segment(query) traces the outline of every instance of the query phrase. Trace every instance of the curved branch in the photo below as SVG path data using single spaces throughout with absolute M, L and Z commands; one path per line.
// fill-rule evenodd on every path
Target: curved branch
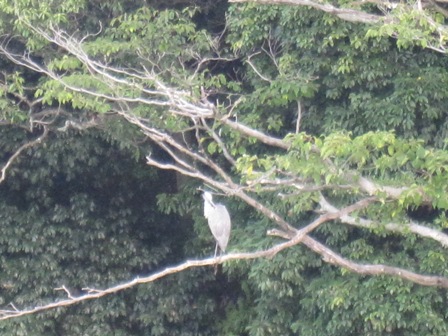
M 16 150 L 14 153 L 8 160 L 1 170 L 0 183 L 4 181 L 6 177 L 6 173 L 7 169 L 11 166 L 14 161 L 24 150 L 34 146 L 38 144 L 46 137 L 48 133 L 48 130 L 45 126 L 44 129 L 43 134 L 36 139 L 27 143 L 26 143 Z
M 379 264 L 375 265 L 367 264 L 360 264 L 349 261 L 338 254 L 330 250 L 324 245 L 316 241 L 310 241 L 309 237 L 304 237 L 303 244 L 305 245 L 315 252 L 323 256 L 324 261 L 349 270 L 357 274 L 370 275 L 387 275 L 394 276 L 425 286 L 434 286 L 444 288 L 448 288 L 448 278 L 440 276 L 423 275 L 400 268 Z

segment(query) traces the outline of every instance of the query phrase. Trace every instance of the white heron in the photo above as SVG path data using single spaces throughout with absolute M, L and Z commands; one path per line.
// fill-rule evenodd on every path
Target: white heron
M 231 228 L 231 221 L 229 213 L 226 207 L 222 204 L 218 203 L 214 203 L 212 199 L 212 194 L 209 192 L 203 192 L 204 206 L 204 216 L 207 218 L 210 229 L 217 243 L 216 245 L 214 258 L 217 254 L 218 246 L 219 246 L 221 252 L 225 252 L 229 240 Z

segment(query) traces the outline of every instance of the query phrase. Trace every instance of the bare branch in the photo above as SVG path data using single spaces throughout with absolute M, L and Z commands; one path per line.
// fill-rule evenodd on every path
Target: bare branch
M 444 288 L 448 288 L 448 278 L 439 276 L 423 275 L 400 268 L 383 265 L 379 264 L 375 265 L 361 264 L 355 263 L 348 260 L 330 250 L 324 245 L 316 241 L 310 241 L 310 237 L 304 237 L 303 244 L 315 252 L 323 256 L 324 261 L 349 270 L 357 274 L 372 275 L 387 275 L 394 276 L 425 286 L 434 286 Z
M 96 127 L 98 126 L 98 122 L 95 118 L 91 118 L 91 119 L 85 122 L 76 122 L 71 120 L 67 120 L 64 125 L 63 127 L 58 128 L 58 131 L 66 131 L 70 128 L 76 129 L 79 130 L 84 130 L 89 128 Z
M 379 186 L 377 185 L 372 181 L 364 177 L 359 177 L 359 179 L 358 183 L 362 190 L 368 194 L 370 195 L 374 195 L 379 193 L 383 193 L 387 194 L 387 196 L 393 199 L 395 199 L 399 198 L 402 193 L 403 192 L 409 188 L 403 187 L 397 188 L 386 186 Z
M 60 290 L 64 291 L 67 295 L 68 298 L 70 299 L 74 299 L 74 297 L 71 293 L 66 287 L 65 285 L 62 286 L 58 288 L 55 288 L 55 290 Z
M 251 59 L 254 56 L 258 54 L 260 54 L 260 52 L 258 52 L 256 53 L 248 56 L 248 57 L 246 61 L 250 66 L 253 70 L 261 79 L 270 83 L 272 83 L 272 80 L 268 78 L 261 74 L 261 73 L 252 62 Z
M 230 120 L 228 117 L 226 117 L 219 120 L 222 122 L 222 123 L 243 134 L 247 136 L 256 138 L 256 139 L 265 144 L 287 150 L 291 146 L 281 139 L 275 138 L 253 129 L 238 122 Z
M 46 137 L 48 133 L 48 129 L 44 127 L 44 129 L 43 134 L 36 139 L 32 141 L 26 143 L 16 150 L 14 153 L 8 160 L 1 170 L 0 183 L 4 181 L 6 177 L 6 173 L 7 169 L 11 166 L 14 161 L 24 150 L 34 146 L 42 142 L 42 140 Z
M 418 224 L 413 221 L 401 224 L 395 223 L 390 223 L 382 224 L 371 220 L 360 218 L 356 218 L 348 215 L 344 215 L 339 218 L 341 222 L 354 226 L 370 229 L 374 229 L 383 228 L 388 231 L 401 233 L 410 232 L 422 237 L 429 238 L 441 243 L 441 246 L 448 247 L 448 235 L 439 230 L 434 229 Z M 332 205 L 322 196 L 319 203 L 323 211 L 330 213 L 339 213 L 338 209 Z
M 8 59 L 17 64 L 28 68 L 37 72 L 42 73 L 55 80 L 71 91 L 118 103 L 138 103 L 152 106 L 171 107 L 171 112 L 182 116 L 191 117 L 195 116 L 200 117 L 212 117 L 214 106 L 209 102 L 204 102 L 196 101 L 193 103 L 189 101 L 192 99 L 190 92 L 185 92 L 171 88 L 158 79 L 156 75 L 145 69 L 144 73 L 139 73 L 135 71 L 127 71 L 110 67 L 101 63 L 90 59 L 82 50 L 82 46 L 73 40 L 63 39 L 63 35 L 59 32 L 55 32 L 56 37 L 53 38 L 46 33 L 39 30 L 37 31 L 50 41 L 64 48 L 79 59 L 90 71 L 92 76 L 95 77 L 104 84 L 108 84 L 112 92 L 117 91 L 117 86 L 123 86 L 127 88 L 133 88 L 148 96 L 130 97 L 119 94 L 108 94 L 77 86 L 70 84 L 57 74 L 48 68 L 44 67 L 32 60 L 29 56 L 14 54 L 7 49 L 4 44 L 0 44 L 0 50 Z M 157 89 L 152 90 L 141 84 L 140 81 L 153 83 Z M 139 81 L 132 81 L 124 78 L 134 78 Z M 114 75 L 118 73 L 121 77 Z

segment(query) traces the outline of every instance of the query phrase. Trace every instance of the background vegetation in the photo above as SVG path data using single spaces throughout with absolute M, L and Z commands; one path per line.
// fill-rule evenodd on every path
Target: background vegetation
M 241 186 L 248 187 L 251 195 L 297 229 L 306 226 L 323 209 L 319 194 L 341 208 L 369 194 L 358 184 L 364 177 L 402 193 L 394 198 L 383 188 L 370 193 L 376 202 L 352 214 L 357 221 L 371 220 L 367 226 L 345 225 L 341 219 L 321 224 L 311 236 L 335 252 L 356 263 L 393 265 L 419 274 L 447 277 L 444 236 L 446 227 L 448 155 L 446 151 L 448 91 L 447 58 L 432 25 L 424 23 L 432 18 L 444 30 L 445 19 L 440 10 L 422 12 L 390 11 L 385 17 L 399 20 L 373 24 L 349 21 L 310 7 L 228 3 L 224 1 L 21 1 L 0 1 L 0 27 L 2 36 L 0 88 L 0 159 L 4 168 L 0 186 L 0 304 L 4 309 L 32 307 L 68 297 L 63 285 L 75 296 L 86 294 L 86 288 L 105 288 L 192 258 L 210 257 L 214 243 L 202 214 L 201 181 L 148 165 L 147 154 L 164 164 L 176 164 L 164 142 L 154 140 L 156 131 L 186 140 L 193 153 L 203 153 L 210 161 L 184 160 L 212 179 L 223 180 L 209 162 L 220 166 Z M 271 258 L 226 262 L 215 275 L 213 268 L 195 268 L 97 300 L 0 322 L 0 335 L 447 335 L 446 287 L 421 285 L 395 276 L 358 274 L 334 265 L 303 245 L 295 245 Z M 282 240 L 265 234 L 275 226 L 272 219 L 237 197 L 221 198 L 231 212 L 233 229 L 229 247 L 230 252 L 262 250 Z M 214 115 L 198 129 L 199 117 L 184 118 L 181 113 L 187 102 L 199 109 L 214 106 Z M 231 121 L 285 142 L 287 150 L 272 146 L 235 129 Z M 410 224 L 422 225 L 441 235 L 441 240 L 413 233 Z M 162 84 L 178 90 L 152 102 L 151 90 L 160 90 Z M 361 10 L 379 16 L 382 8 L 368 3 Z M 97 76 L 103 64 L 115 80 Z M 291 177 L 289 185 L 277 183 Z

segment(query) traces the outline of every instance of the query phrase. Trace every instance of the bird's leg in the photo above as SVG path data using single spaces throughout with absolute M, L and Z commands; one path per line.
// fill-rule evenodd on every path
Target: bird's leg
M 216 277 L 218 270 L 218 263 L 215 263 L 214 268 L 214 274 Z M 218 243 L 216 243 L 215 253 L 214 254 L 214 258 L 216 258 L 218 250 Z
M 216 258 L 218 250 L 218 243 L 216 243 L 215 251 L 214 256 L 214 258 Z

